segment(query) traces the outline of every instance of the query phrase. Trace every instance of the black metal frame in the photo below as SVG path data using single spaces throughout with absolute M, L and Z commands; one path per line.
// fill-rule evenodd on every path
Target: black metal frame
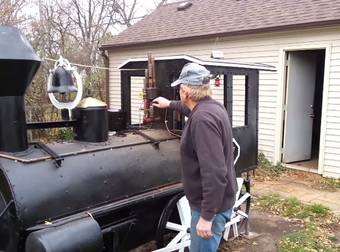
M 232 123 L 233 89 L 233 75 L 245 75 L 245 103 L 244 126 L 238 127 L 233 127 L 233 135 L 236 140 L 241 146 L 241 155 L 235 167 L 237 175 L 253 170 L 257 167 L 258 144 L 258 86 L 259 76 L 258 69 L 229 67 L 223 66 L 213 66 L 209 65 L 205 67 L 214 75 L 218 74 L 224 76 L 224 105 L 228 112 L 231 124 Z M 156 61 L 156 74 L 157 86 L 160 90 L 160 95 L 173 100 L 176 92 L 169 84 L 178 77 L 182 68 L 188 61 L 184 59 L 177 59 L 175 60 L 166 60 Z M 138 77 L 145 76 L 145 70 L 147 67 L 147 62 L 133 61 L 125 65 L 121 72 L 121 92 L 122 110 L 127 112 L 128 124 L 131 125 L 131 77 L 138 76 Z M 168 114 L 167 118 L 170 128 L 181 130 L 184 124 L 184 120 L 178 125 L 174 125 L 174 115 Z M 158 112 L 163 114 L 163 111 Z
M 27 123 L 27 129 L 32 130 L 39 129 L 54 128 L 73 127 L 77 125 L 79 121 L 75 120 L 70 120 L 68 121 L 60 121 L 42 122 L 31 122 Z
M 246 76 L 245 83 L 245 119 L 244 126 L 237 127 L 233 127 L 233 133 L 234 137 L 241 147 L 241 155 L 236 165 L 236 170 L 238 174 L 252 170 L 257 167 L 258 143 L 258 85 L 259 77 L 258 70 L 250 69 L 245 69 L 231 68 L 223 73 L 224 77 L 224 105 L 228 112 L 231 124 L 232 123 L 233 89 L 233 75 L 242 75 Z M 210 71 L 219 70 L 217 69 L 207 67 Z M 243 150 L 247 150 L 246 154 Z

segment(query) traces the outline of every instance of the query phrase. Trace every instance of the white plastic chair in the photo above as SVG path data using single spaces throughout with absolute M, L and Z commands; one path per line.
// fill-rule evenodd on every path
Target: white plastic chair
M 232 226 L 233 233 L 233 237 L 230 237 L 233 239 L 239 236 L 239 232 L 237 224 L 246 219 L 248 219 L 248 214 L 247 214 L 243 211 L 239 209 L 240 205 L 244 203 L 250 196 L 251 195 L 247 192 L 243 194 L 241 198 L 238 197 L 240 197 L 240 193 L 244 182 L 243 178 L 238 177 L 237 180 L 238 190 L 236 194 L 236 199 L 237 199 L 233 207 L 234 210 L 232 214 L 231 219 L 230 221 L 226 223 L 225 227 L 225 231 L 223 237 L 226 241 L 230 239 L 229 237 L 230 229 Z
M 177 208 L 179 213 L 180 219 L 181 224 L 172 223 L 167 221 L 166 228 L 179 233 L 170 241 L 166 247 L 152 251 L 155 252 L 168 252 L 175 251 L 184 252 L 185 247 L 190 247 L 190 226 L 191 216 L 190 207 L 188 201 L 184 195 L 177 203 Z M 246 193 L 239 199 L 240 194 L 243 184 L 243 178 L 237 178 L 238 192 L 237 190 L 236 197 L 238 199 L 235 203 L 233 208 L 234 210 L 231 217 L 230 221 L 226 223 L 225 228 L 224 234 L 223 236 L 224 240 L 229 240 L 229 233 L 232 226 L 233 234 L 232 239 L 233 239 L 239 236 L 238 223 L 246 219 L 248 219 L 248 215 L 244 212 L 238 209 L 240 205 L 244 203 L 250 196 L 250 194 Z
M 181 224 L 172 223 L 167 221 L 166 228 L 179 233 L 168 243 L 166 247 L 152 251 L 155 252 L 170 252 L 175 251 L 184 252 L 184 248 L 190 247 L 190 231 L 191 213 L 189 204 L 185 195 L 177 203 L 177 208 L 179 215 Z M 239 232 L 237 224 L 243 220 L 248 219 L 248 215 L 244 212 L 238 208 L 250 197 L 250 193 L 246 193 L 239 199 L 242 188 L 244 180 L 240 177 L 237 177 L 237 183 L 238 189 L 236 193 L 236 201 L 233 207 L 233 212 L 230 221 L 226 223 L 223 238 L 228 241 L 231 227 L 233 231 L 233 239 L 239 236 Z M 240 146 L 234 138 L 233 143 L 237 146 L 238 152 L 236 157 L 233 164 L 235 164 L 240 156 Z

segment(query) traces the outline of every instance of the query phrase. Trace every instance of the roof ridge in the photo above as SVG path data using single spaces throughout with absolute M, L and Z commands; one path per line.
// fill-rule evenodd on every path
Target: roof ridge
M 324 0 L 319 2 L 307 0 L 287 0 L 283 1 L 279 0 L 248 0 L 244 1 L 228 0 L 182 0 L 180 1 L 172 2 L 158 7 L 147 16 L 116 36 L 104 43 L 104 47 L 114 47 L 170 41 L 181 41 L 185 39 L 202 38 L 206 38 L 218 35 L 229 36 L 259 32 L 270 31 L 280 31 L 294 28 L 299 29 L 305 28 L 322 27 L 340 24 L 340 1 Z M 182 11 L 178 11 L 176 6 L 184 2 L 190 2 L 194 4 L 191 7 Z
M 177 5 L 181 3 L 187 2 L 191 2 L 193 3 L 197 1 L 198 0 L 179 0 L 181 1 L 177 1 L 164 4 L 158 6 L 149 14 L 147 16 L 151 14 L 161 8 L 173 5 Z

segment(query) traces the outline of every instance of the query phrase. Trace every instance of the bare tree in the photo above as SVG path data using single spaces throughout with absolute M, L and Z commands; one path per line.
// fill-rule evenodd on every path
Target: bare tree
M 135 17 L 135 12 L 136 8 L 137 0 L 128 1 L 131 3 L 129 5 L 126 0 L 119 0 L 121 1 L 117 1 L 114 6 L 114 10 L 118 13 L 118 17 L 117 22 L 118 23 L 124 26 L 126 26 L 128 27 L 132 25 L 132 21 Z
M 144 3 L 144 0 L 62 0 L 58 1 L 50 0 L 0 0 L 0 24 L 19 26 L 29 39 L 33 47 L 43 60 L 42 64 L 33 82 L 30 86 L 26 96 L 27 108 L 31 107 L 30 115 L 30 119 L 36 121 L 53 120 L 60 116 L 59 112 L 50 105 L 46 93 L 46 85 L 49 69 L 53 68 L 54 63 L 43 59 L 50 58 L 57 59 L 61 54 L 72 62 L 87 65 L 103 65 L 103 60 L 98 48 L 106 39 L 112 36 L 111 31 L 117 26 L 129 27 L 140 17 L 136 17 L 137 8 L 137 4 Z M 104 100 L 105 94 L 105 71 L 94 68 L 77 68 L 83 73 L 85 86 L 92 90 L 94 95 Z M 29 19 L 25 14 L 28 9 L 28 5 L 33 6 L 33 10 L 39 14 Z M 139 15 L 143 15 L 143 11 L 139 10 Z M 156 7 L 159 1 L 166 2 L 162 0 L 157 0 Z
M 32 22 L 31 27 L 30 39 L 34 47 L 39 53 L 42 58 L 57 58 L 62 55 L 71 61 L 85 65 L 103 65 L 103 60 L 98 49 L 100 44 L 108 37 L 109 31 L 114 24 L 118 24 L 127 26 L 131 25 L 134 18 L 136 5 L 137 0 L 71 0 L 57 1 L 37 0 L 39 8 L 39 19 Z M 93 68 L 79 68 L 84 74 L 84 80 L 85 88 L 90 89 L 94 95 L 104 100 L 105 96 L 105 71 Z M 45 61 L 42 66 L 35 83 L 31 86 L 27 102 L 28 104 L 33 105 L 40 99 L 46 97 L 45 93 L 33 92 L 37 90 L 45 91 L 46 81 L 48 74 L 48 69 L 52 68 L 53 64 Z

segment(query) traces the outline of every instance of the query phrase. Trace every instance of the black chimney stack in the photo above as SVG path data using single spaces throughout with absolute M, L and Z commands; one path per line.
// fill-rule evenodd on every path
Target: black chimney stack
M 7 26 L 0 26 L 0 111 L 0 151 L 7 152 L 18 152 L 26 150 L 28 148 L 27 137 L 27 132 L 24 101 L 24 95 L 27 89 L 40 65 L 40 60 L 26 38 L 22 35 L 18 29 Z

